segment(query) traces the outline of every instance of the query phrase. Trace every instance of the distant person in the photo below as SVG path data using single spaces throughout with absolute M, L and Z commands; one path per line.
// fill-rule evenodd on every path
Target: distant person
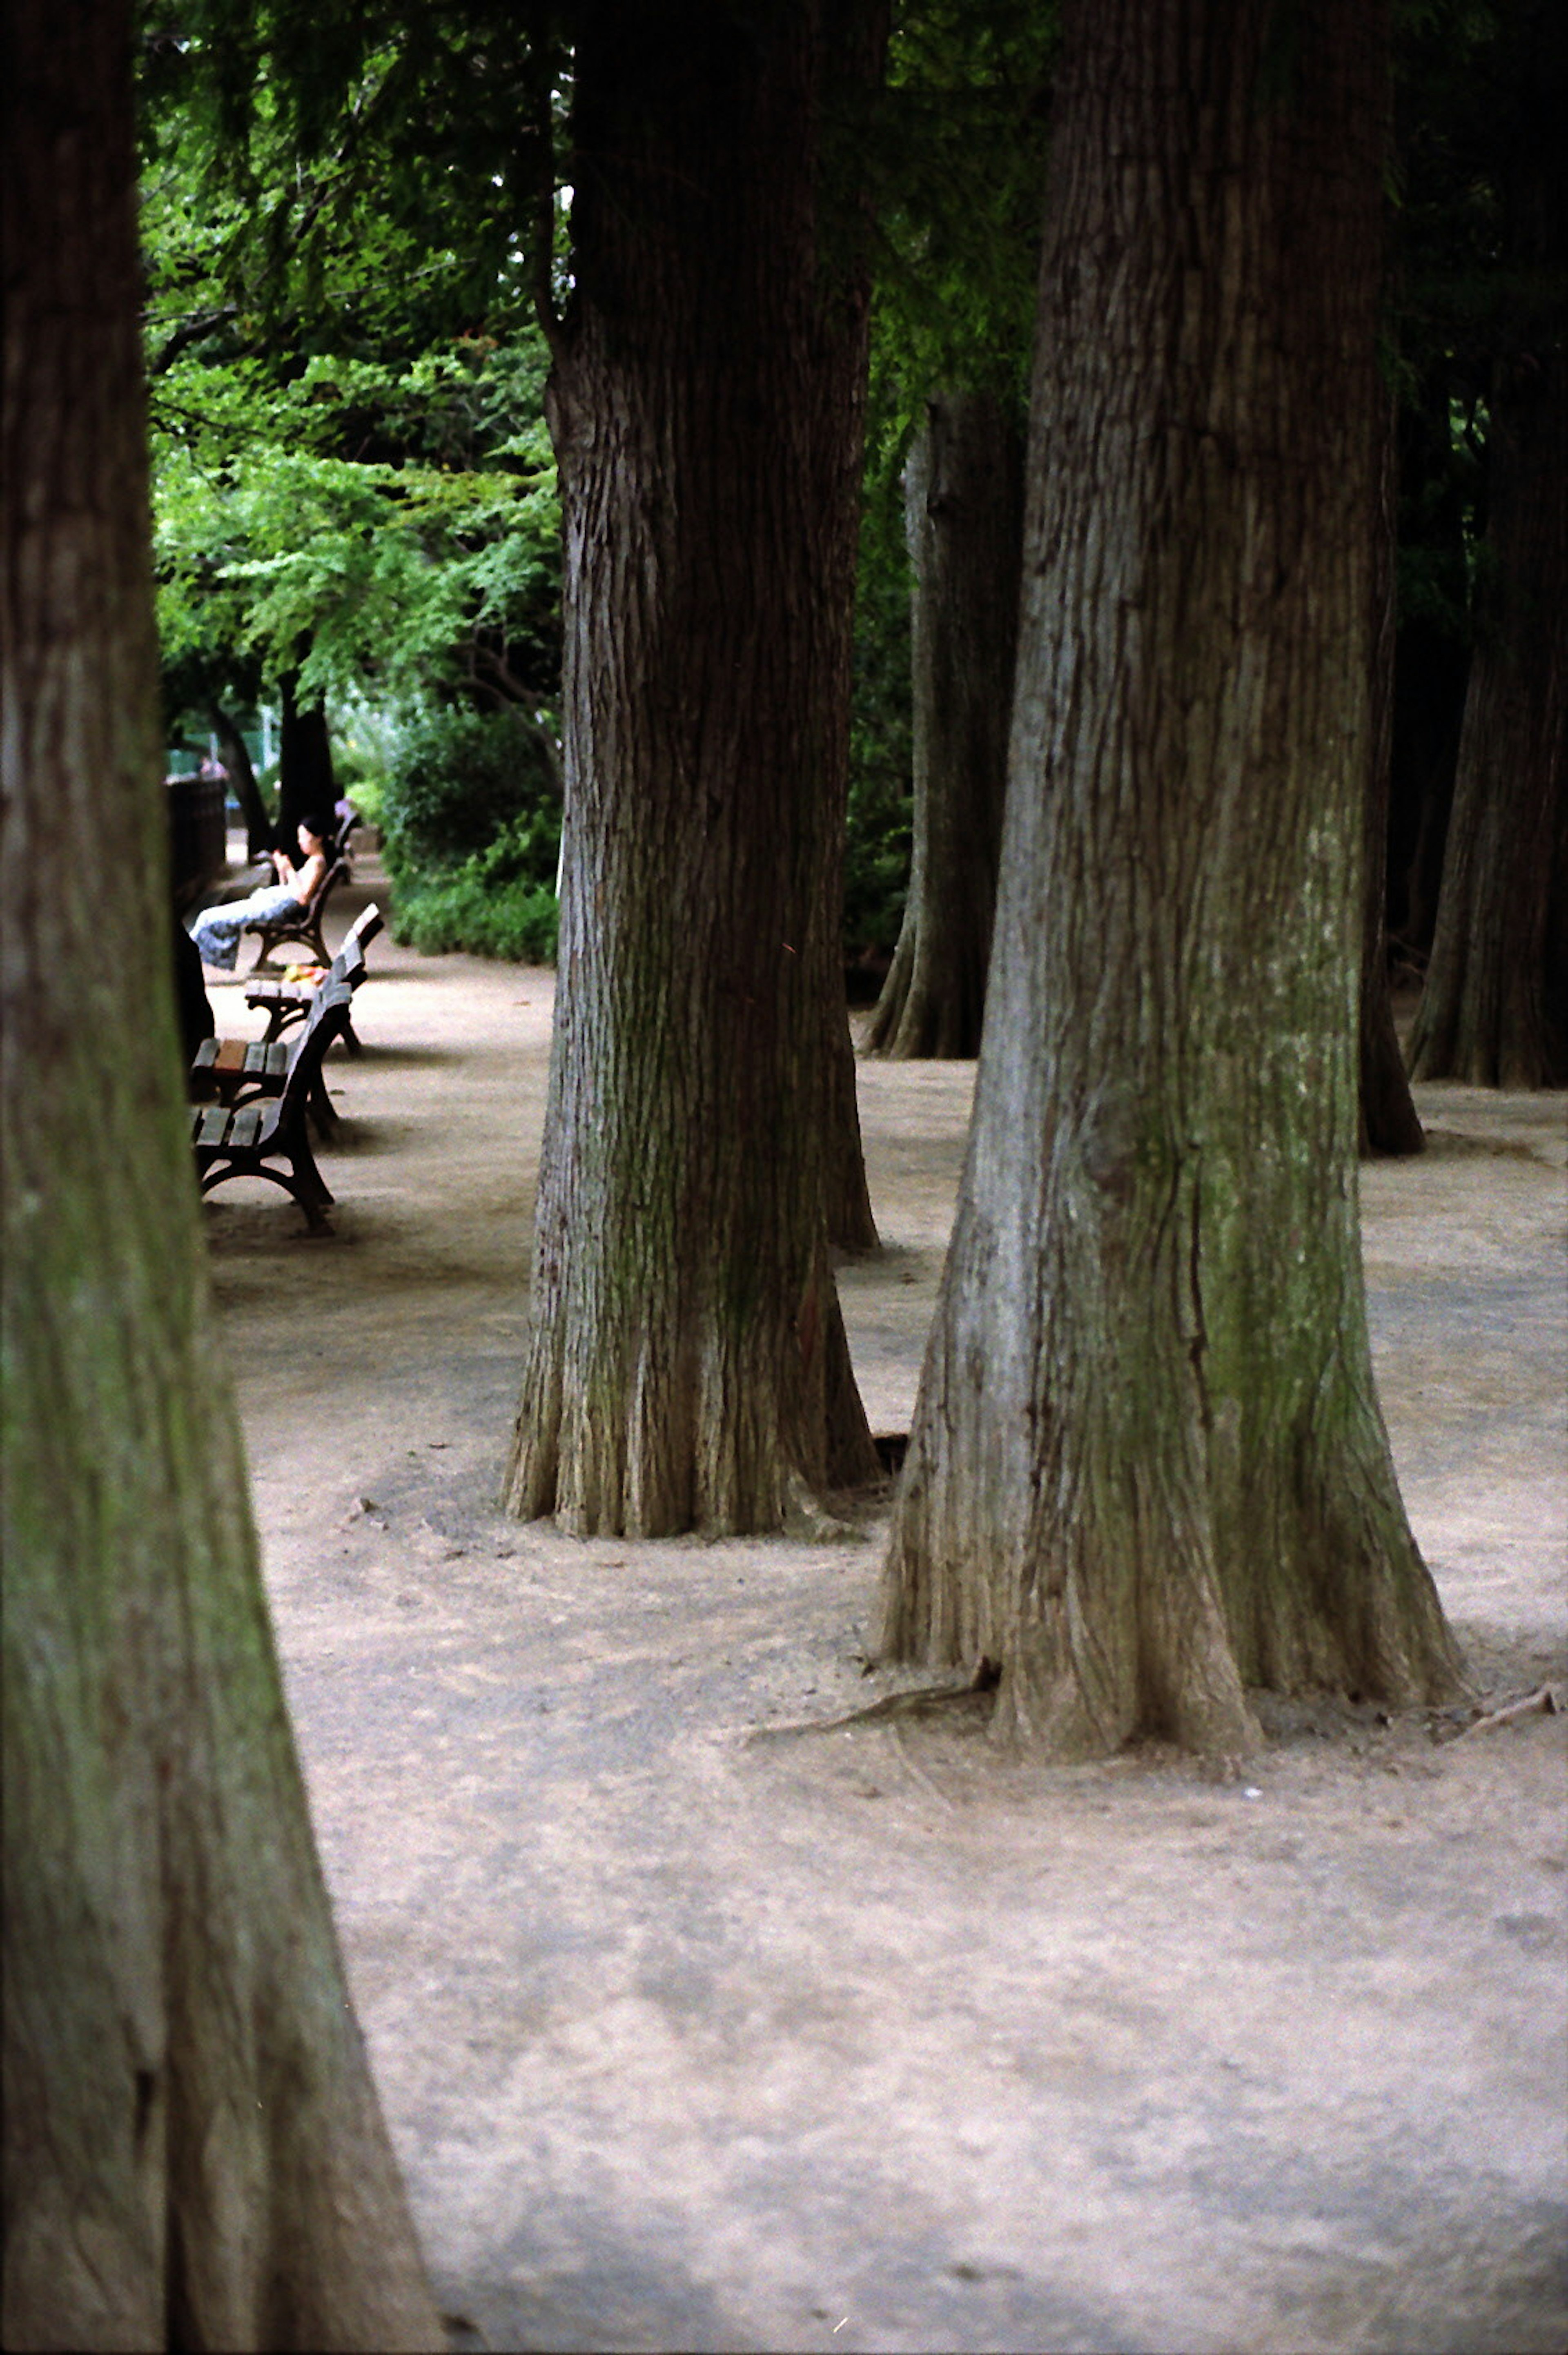
M 209 753 L 203 757 L 199 764 L 198 774 L 204 780 L 227 783 L 229 773 L 225 765 L 216 755 Z
M 237 963 L 240 936 L 247 926 L 256 921 L 285 917 L 309 903 L 322 881 L 327 867 L 328 822 L 313 814 L 300 820 L 296 833 L 303 863 L 296 865 L 285 851 L 275 850 L 270 855 L 277 880 L 254 890 L 242 900 L 208 907 L 197 917 L 191 934 L 204 964 L 223 972 L 232 971 Z

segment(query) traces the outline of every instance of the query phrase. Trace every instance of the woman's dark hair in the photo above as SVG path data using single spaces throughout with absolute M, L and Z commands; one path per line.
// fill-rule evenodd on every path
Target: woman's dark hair
M 329 845 L 333 839 L 334 829 L 333 821 L 317 811 L 306 810 L 301 814 L 297 823 L 304 826 L 310 834 Z

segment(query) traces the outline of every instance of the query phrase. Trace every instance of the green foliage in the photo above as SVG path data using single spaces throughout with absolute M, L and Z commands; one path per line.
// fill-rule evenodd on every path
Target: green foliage
M 410 697 L 457 681 L 551 699 L 559 602 L 559 511 L 554 466 L 539 407 L 540 357 L 528 347 L 421 355 L 410 367 L 386 368 L 318 354 L 283 382 L 255 360 L 213 365 L 186 354 L 154 389 L 153 433 L 160 634 L 166 666 L 210 658 L 216 649 L 272 681 L 295 668 L 304 698 L 364 685 L 386 699 Z M 491 429 L 467 464 L 342 455 L 353 415 L 376 407 L 379 435 L 432 438 L 460 400 Z M 503 433 L 497 420 L 520 415 L 520 425 Z
M 1568 310 L 1568 257 L 1541 238 L 1539 196 L 1543 172 L 1562 173 L 1564 42 L 1562 9 L 1521 5 L 1518 0 L 1401 0 L 1395 13 L 1396 144 L 1390 186 L 1392 252 L 1384 358 L 1401 406 L 1400 615 L 1446 638 L 1460 661 L 1472 634 L 1485 572 L 1487 452 L 1499 372 L 1538 376 L 1546 349 L 1561 344 Z
M 1060 40 L 1054 0 L 926 0 L 901 11 L 891 42 L 888 92 L 873 136 L 871 162 L 879 219 L 863 516 L 859 563 L 845 904 L 845 952 L 850 964 L 891 954 L 901 922 L 909 869 L 912 816 L 910 587 L 901 482 L 902 464 L 924 400 L 943 384 L 989 390 L 1022 411 L 1032 339 L 1051 77 Z
M 394 885 L 393 929 L 397 937 L 428 952 L 456 951 L 528 962 L 549 962 L 555 954 L 559 914 L 554 890 L 560 840 L 560 798 L 546 740 L 510 711 L 486 714 L 439 707 L 419 714 L 390 736 L 379 813 L 388 868 Z
M 333 85 L 370 26 L 365 16 L 305 15 L 195 1 L 177 35 L 152 30 L 143 48 L 143 229 L 160 626 L 170 722 L 210 698 L 249 705 L 292 673 L 305 702 L 357 689 L 386 704 L 455 690 L 549 710 L 559 668 L 559 506 L 542 393 L 549 356 L 528 315 L 528 291 L 471 139 L 458 171 L 421 175 L 418 150 L 432 128 L 377 112 L 405 82 L 403 51 L 431 71 L 441 42 L 394 30 L 359 57 L 359 80 Z M 240 91 L 235 60 L 253 51 L 257 74 Z M 312 73 L 291 85 L 286 60 L 303 69 L 308 47 Z M 393 131 L 411 144 L 394 165 Z M 400 201 L 419 180 L 428 199 Z
M 891 38 L 880 141 L 873 158 L 880 227 L 871 387 L 872 442 L 898 462 L 923 398 L 944 383 L 992 393 L 1021 409 L 1026 400 L 1033 331 L 1051 80 L 1061 39 L 1055 0 L 924 0 L 901 11 Z
M 381 788 L 381 823 L 389 873 L 398 883 L 450 868 L 487 847 L 519 820 L 548 816 L 559 841 L 558 792 L 538 730 L 529 733 L 515 716 L 437 707 L 415 715 L 393 738 Z
M 559 907 L 552 885 L 499 872 L 520 855 L 532 864 L 533 845 L 526 845 L 519 855 L 510 829 L 489 848 L 446 873 L 399 892 L 394 906 L 392 927 L 396 938 L 429 954 L 459 952 L 528 964 L 553 964 L 558 945 Z

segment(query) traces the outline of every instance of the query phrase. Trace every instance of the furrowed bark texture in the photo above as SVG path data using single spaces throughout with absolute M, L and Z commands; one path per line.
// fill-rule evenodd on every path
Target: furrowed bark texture
M 869 1049 L 895 1057 L 975 1057 L 979 1049 L 999 855 L 1017 636 L 1022 524 L 1022 465 L 1017 433 L 1002 405 L 989 395 L 959 392 L 931 400 L 911 452 L 905 484 L 912 606 L 913 842 L 910 887 L 899 943 L 867 1036 Z
M 1386 901 L 1387 861 L 1392 773 L 1394 667 L 1397 617 L 1395 590 L 1397 481 L 1393 400 L 1380 388 L 1377 400 L 1374 474 L 1377 488 L 1377 519 L 1372 546 L 1370 648 L 1371 670 L 1363 828 L 1361 965 L 1359 999 L 1360 1149 L 1364 1156 L 1406 1156 L 1424 1149 L 1424 1134 L 1414 1106 L 1395 1028 L 1390 986 Z
M 536 1221 L 529 1337 L 507 1504 L 581 1532 L 772 1529 L 810 1491 L 872 1476 L 875 1458 L 852 1376 L 828 1254 L 830 1216 L 847 1241 L 841 1119 L 849 1065 L 838 932 L 852 591 L 866 340 L 864 266 L 824 233 L 822 122 L 830 93 L 870 83 L 882 46 L 876 11 L 782 8 L 752 24 L 707 4 L 657 18 L 623 0 L 587 17 L 575 57 L 574 293 L 550 385 L 565 521 L 565 853 L 555 1038 Z
M 140 373 L 127 21 L 113 0 L 13 5 L 4 103 L 4 710 L 3 912 L 5 1307 L 4 2345 L 14 2350 L 426 2348 L 442 2344 L 345 1985 L 267 1624 L 237 1421 L 212 1339 L 169 982 L 156 969 L 169 922 Z
M 215 701 L 208 706 L 208 719 L 219 743 L 220 754 L 246 822 L 248 855 L 254 860 L 264 856 L 271 845 L 273 828 L 255 776 L 249 751 L 235 719 Z
M 1377 14 L 1357 0 L 1304 0 L 1276 56 L 1264 0 L 1083 0 L 1069 12 L 1049 197 L 1026 526 L 1025 590 L 996 939 L 967 1167 L 883 1577 L 882 1649 L 904 1659 L 999 1662 L 998 1724 L 1061 1753 L 1108 1750 L 1140 1732 L 1229 1753 L 1257 1738 L 1243 1687 L 1336 1686 L 1404 1702 L 1450 1691 L 1456 1657 L 1402 1508 L 1370 1369 L 1357 1218 L 1356 1011 L 1367 713 L 1372 365 L 1382 51 Z

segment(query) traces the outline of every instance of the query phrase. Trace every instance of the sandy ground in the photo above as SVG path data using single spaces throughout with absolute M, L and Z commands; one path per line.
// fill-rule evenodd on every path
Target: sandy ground
M 414 955 L 380 941 L 356 1007 L 366 1054 L 330 1066 L 344 1129 L 323 1166 L 340 1199 L 334 1241 L 302 1241 L 300 1214 L 274 1191 L 231 1187 L 207 1211 L 216 1285 L 241 1394 L 279 1642 L 355 1992 L 439 2295 L 459 2348 L 1550 2351 L 1568 2344 L 1564 1714 L 1456 1738 L 1466 1718 L 1384 1721 L 1368 1708 L 1303 1711 L 1235 1783 L 1158 1753 L 1055 1771 L 999 1756 L 976 1722 L 894 1721 L 799 1738 L 777 1730 L 859 1708 L 891 1682 L 862 1674 L 878 1544 L 574 1542 L 493 1509 L 513 1409 L 552 996 L 549 974 Z M 1483 1695 L 1496 1702 L 1564 1678 L 1564 1103 L 1437 1087 L 1420 1092 L 1435 1149 L 1420 1162 L 1363 1173 L 1366 1253 L 1380 1379 L 1408 1506 Z M 867 1164 L 886 1250 L 841 1276 L 850 1337 L 874 1429 L 907 1429 L 960 1164 L 971 1069 L 861 1066 Z M 233 986 L 212 994 L 226 1035 L 257 1029 Z

